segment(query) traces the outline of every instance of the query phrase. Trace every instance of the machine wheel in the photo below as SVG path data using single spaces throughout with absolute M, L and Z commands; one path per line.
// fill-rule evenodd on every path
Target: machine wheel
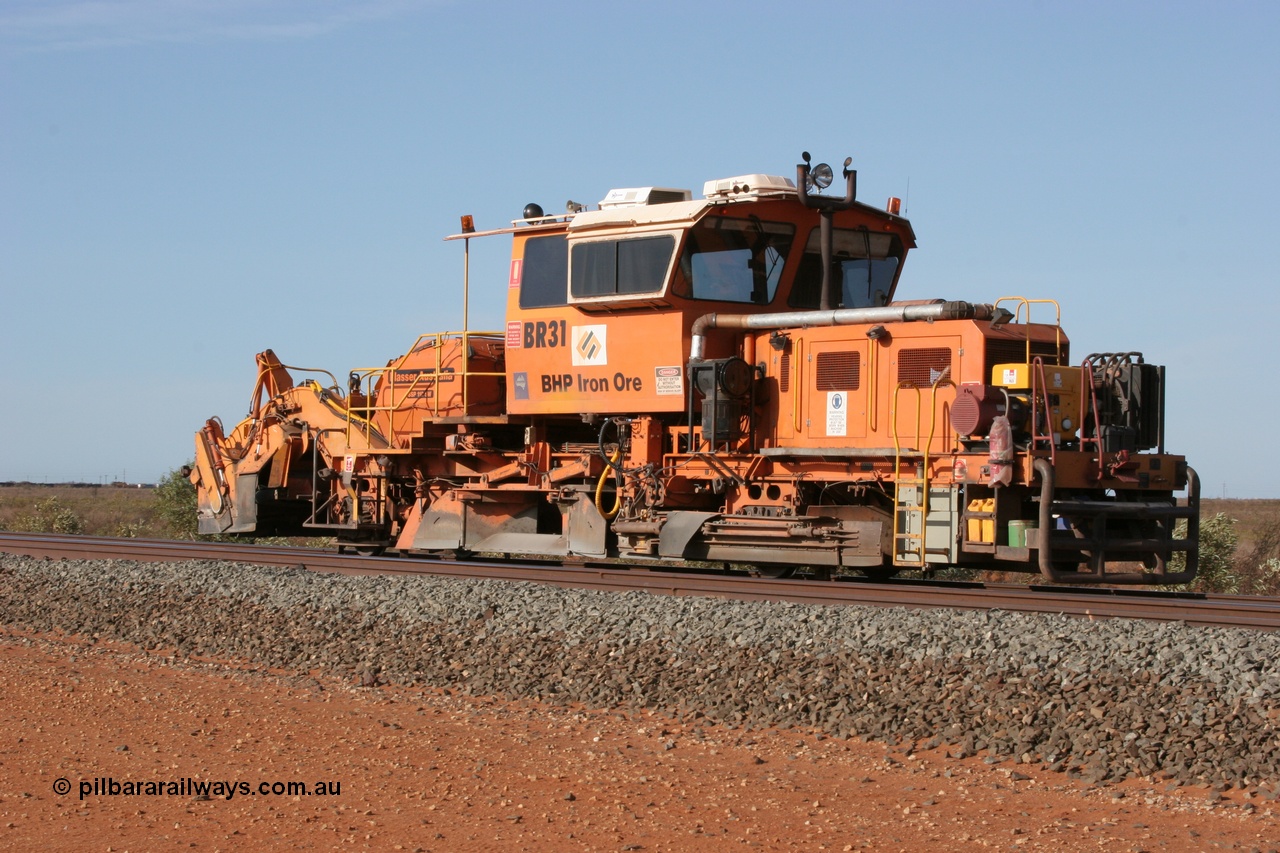
M 355 554 L 361 556 L 380 556 L 385 553 L 386 546 L 366 544 L 338 544 L 338 552 L 341 554 Z
M 865 576 L 872 580 L 879 581 L 887 581 L 898 575 L 900 568 L 892 565 L 883 565 L 881 566 L 874 566 L 862 567 L 861 570 Z
M 767 578 L 772 579 L 788 579 L 794 577 L 796 570 L 795 566 L 783 564 L 758 564 L 752 566 L 749 570 L 749 574 L 753 577 Z

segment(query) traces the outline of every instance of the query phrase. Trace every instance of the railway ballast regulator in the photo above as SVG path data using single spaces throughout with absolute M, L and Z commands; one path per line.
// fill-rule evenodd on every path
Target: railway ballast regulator
M 492 282 L 488 295 L 506 294 L 506 328 L 484 332 L 464 330 L 426 334 L 385 366 L 353 370 L 345 379 L 284 365 L 270 350 L 260 353 L 249 416 L 229 431 L 214 417 L 195 436 L 199 531 L 211 534 L 333 536 L 345 550 L 420 554 L 489 552 L 661 564 L 738 564 L 760 575 L 933 572 L 948 567 L 1033 572 L 1059 583 L 1182 584 L 1196 575 L 1199 483 L 1183 457 L 1165 452 L 1165 369 L 1128 350 L 1073 355 L 1054 300 L 1006 296 L 989 303 L 894 298 L 915 234 L 895 198 L 882 208 L 856 201 L 856 173 L 845 162 L 843 196 L 823 193 L 835 174 L 805 154 L 794 178 L 755 173 L 707 182 L 699 199 L 690 190 L 650 187 L 611 190 L 594 210 L 571 202 L 561 215 L 529 205 L 511 227 L 478 233 L 464 216 L 460 242 L 508 235 L 513 248 L 506 282 Z

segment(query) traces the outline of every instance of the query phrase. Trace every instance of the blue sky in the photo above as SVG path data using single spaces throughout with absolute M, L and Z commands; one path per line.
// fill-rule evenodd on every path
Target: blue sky
M 903 196 L 921 246 L 907 261 L 898 296 L 988 301 L 1010 294 L 1060 299 L 1074 354 L 1134 349 L 1169 368 L 1168 449 L 1188 455 L 1212 496 L 1280 498 L 1280 467 L 1269 447 L 1280 413 L 1280 389 L 1274 388 L 1280 235 L 1280 3 L 806 3 L 798 13 L 757 2 L 558 3 L 242 0 L 0 1 L 0 375 L 0 479 L 152 481 L 191 458 L 191 434 L 214 413 L 231 425 L 246 413 L 257 351 L 271 346 L 287 363 L 345 371 L 385 363 L 423 332 L 461 326 L 461 246 L 441 241 L 468 212 L 482 229 L 505 226 L 530 200 L 559 211 L 567 198 L 594 204 L 613 186 L 701 187 L 706 179 L 755 172 L 792 175 L 802 149 L 834 164 L 853 156 L 864 201 Z M 499 328 L 507 242 L 496 239 L 473 244 L 471 326 Z

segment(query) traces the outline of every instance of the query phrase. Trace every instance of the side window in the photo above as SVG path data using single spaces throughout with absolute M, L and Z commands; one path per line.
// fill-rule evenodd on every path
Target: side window
M 574 298 L 652 293 L 662 290 L 675 243 L 675 238 L 669 234 L 630 239 L 595 241 L 575 244 L 572 248 L 572 259 L 570 291 Z
M 525 244 L 519 298 L 520 308 L 531 308 L 561 306 L 567 304 L 568 258 L 565 234 L 529 238 Z

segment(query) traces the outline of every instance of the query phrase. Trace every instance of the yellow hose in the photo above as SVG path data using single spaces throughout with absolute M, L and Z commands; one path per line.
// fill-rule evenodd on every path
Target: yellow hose
M 611 520 L 620 512 L 621 502 L 621 491 L 615 492 L 615 503 L 611 510 L 606 511 L 603 506 L 603 489 L 610 472 L 621 458 L 621 449 L 616 447 L 609 461 L 599 478 L 595 493 L 595 505 L 601 516 L 607 520 Z

